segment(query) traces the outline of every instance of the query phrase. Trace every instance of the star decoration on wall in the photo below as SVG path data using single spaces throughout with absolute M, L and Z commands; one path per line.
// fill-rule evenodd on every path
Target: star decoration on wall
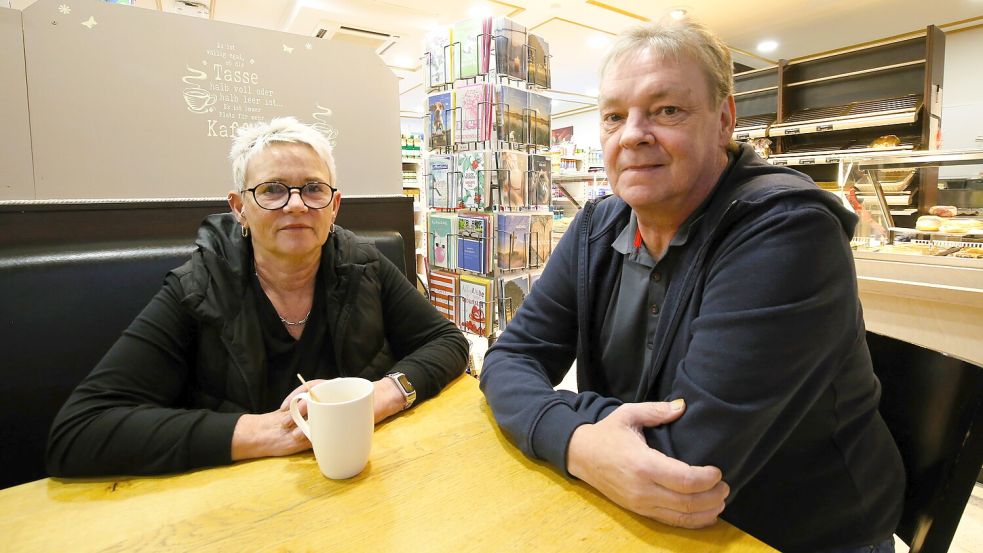
M 250 59 L 249 62 L 250 64 L 254 64 L 255 62 L 255 60 L 254 59 Z
M 92 28 L 98 24 L 94 17 L 90 16 L 87 20 L 82 22 L 81 24 L 91 30 Z
M 290 47 L 284 44 L 283 47 L 283 51 L 291 55 L 294 49 L 293 47 Z
M 308 43 L 305 44 L 305 48 L 308 50 L 311 50 L 312 48 L 312 44 L 308 42 Z
M 58 10 L 61 14 L 66 15 L 70 14 L 71 12 L 71 7 L 65 4 L 61 4 L 60 6 L 59 4 Z

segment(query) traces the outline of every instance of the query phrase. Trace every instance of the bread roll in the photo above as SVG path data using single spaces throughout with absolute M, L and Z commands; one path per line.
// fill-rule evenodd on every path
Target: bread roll
M 929 215 L 927 216 L 920 216 L 916 222 L 916 229 L 920 231 L 926 231 L 931 232 L 938 231 L 942 222 L 941 218 Z
M 956 216 L 957 212 L 957 208 L 954 206 L 933 206 L 928 210 L 931 215 L 942 217 L 952 217 Z

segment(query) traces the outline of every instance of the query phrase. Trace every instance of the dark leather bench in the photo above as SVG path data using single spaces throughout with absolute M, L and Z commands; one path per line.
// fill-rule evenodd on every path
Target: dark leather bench
M 182 238 L 147 239 L 61 244 L 32 244 L 21 246 L 0 242 L 0 422 L 0 489 L 45 477 L 43 454 L 52 420 L 72 390 L 89 372 L 161 286 L 165 273 L 188 260 L 193 248 L 193 232 Z M 375 230 L 362 227 L 355 232 L 371 242 L 405 274 L 406 249 L 402 235 L 391 226 Z

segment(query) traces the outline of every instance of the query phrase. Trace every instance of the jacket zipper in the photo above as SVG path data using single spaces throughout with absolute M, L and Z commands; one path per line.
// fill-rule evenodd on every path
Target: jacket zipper
M 342 350 L 348 326 L 348 321 L 351 315 L 353 308 L 355 294 L 354 293 L 360 285 L 365 269 L 364 265 L 352 265 L 353 269 L 349 277 L 348 288 L 344 300 L 344 306 L 338 320 L 336 338 L 334 343 L 336 359 L 339 373 L 344 376 L 348 374 L 342 362 Z
M 634 401 L 639 402 L 645 401 L 659 372 L 655 369 L 664 363 L 667 353 L 667 344 L 678 329 L 680 313 L 680 309 L 684 299 L 690 295 L 695 284 L 697 267 L 701 267 L 709 249 L 718 237 L 718 230 L 727 220 L 734 210 L 737 200 L 732 200 L 717 221 L 695 257 L 683 282 L 683 287 L 673 306 L 670 319 L 663 338 L 660 342 L 650 365 L 643 368 L 643 373 Z

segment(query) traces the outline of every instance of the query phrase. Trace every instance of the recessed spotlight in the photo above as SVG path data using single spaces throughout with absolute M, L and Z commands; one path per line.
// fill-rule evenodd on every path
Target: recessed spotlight
M 670 11 L 669 14 L 670 17 L 676 20 L 681 20 L 686 16 L 687 12 L 685 9 L 678 8 Z
M 606 35 L 598 34 L 592 34 L 587 40 L 587 44 L 589 48 L 596 49 L 600 49 L 606 47 L 610 43 L 610 39 Z
M 777 49 L 778 45 L 777 41 L 773 40 L 764 40 L 757 45 L 757 50 L 763 53 L 772 52 Z
M 599 95 L 599 89 L 595 87 L 591 87 L 584 91 L 587 96 L 596 97 Z

